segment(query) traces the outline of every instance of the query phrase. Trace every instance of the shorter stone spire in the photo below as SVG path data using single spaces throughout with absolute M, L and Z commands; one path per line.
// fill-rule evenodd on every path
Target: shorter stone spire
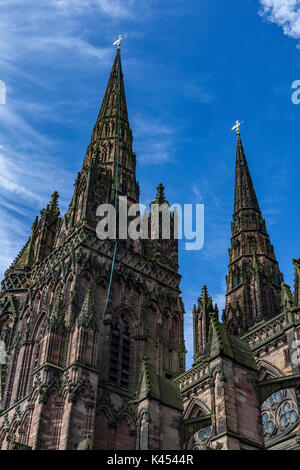
M 156 199 L 150 204 L 159 204 L 157 205 L 168 204 L 169 206 L 169 202 L 166 200 L 165 195 L 165 188 L 163 184 L 161 182 L 157 187 Z
M 53 303 L 50 307 L 50 313 L 47 319 L 46 327 L 48 331 L 53 331 L 60 326 L 64 326 L 64 303 L 62 290 L 63 289 L 59 288 L 56 294 L 56 297 Z
M 49 207 L 49 211 L 53 216 L 57 217 L 60 215 L 60 211 L 58 205 L 58 201 L 59 195 L 57 191 L 56 191 L 52 194 L 51 199 L 50 205 Z
M 85 298 L 83 302 L 81 310 L 79 315 L 77 321 L 78 326 L 81 327 L 87 328 L 92 327 L 94 330 L 97 327 L 94 316 L 94 295 L 90 287 L 89 289 L 88 287 Z
M 217 305 L 213 306 L 212 298 L 209 296 L 208 291 L 206 285 L 203 285 L 201 296 L 198 299 L 198 306 L 194 305 L 193 310 L 194 338 L 194 357 L 195 363 L 206 355 L 206 348 L 208 339 L 209 327 L 211 319 L 211 315 L 218 320 L 218 309 Z
M 47 204 L 46 208 L 41 210 L 41 216 L 45 221 L 47 225 L 51 224 L 54 220 L 58 218 L 60 214 L 60 211 L 58 205 L 58 201 L 59 195 L 57 191 L 56 191 L 52 194 L 51 199 L 49 204 Z

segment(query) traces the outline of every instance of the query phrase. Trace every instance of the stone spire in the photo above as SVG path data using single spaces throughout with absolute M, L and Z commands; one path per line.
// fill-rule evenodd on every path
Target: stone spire
M 165 194 L 165 188 L 163 184 L 161 182 L 157 187 L 157 189 L 155 201 L 154 201 L 150 204 L 156 204 L 160 205 L 165 204 L 169 205 L 169 203 L 166 199 Z
M 133 138 L 129 123 L 125 92 L 124 80 L 121 63 L 120 49 L 118 49 L 113 65 L 109 80 L 100 111 L 92 134 L 91 139 L 84 162 L 84 167 L 94 163 L 100 165 L 104 168 L 111 171 L 113 184 L 115 179 L 117 155 L 119 164 L 118 173 L 118 186 L 119 194 L 127 196 L 130 202 L 138 202 L 139 196 L 139 188 L 135 177 L 136 161 L 136 157 L 132 150 L 132 146 Z
M 78 326 L 81 327 L 87 328 L 91 326 L 95 329 L 97 328 L 97 327 L 94 316 L 94 295 L 90 288 L 88 288 L 86 294 L 80 313 L 78 317 L 77 322 Z
M 218 309 L 216 304 L 213 308 L 212 298 L 209 296 L 206 285 L 204 285 L 202 291 L 201 295 L 198 299 L 198 306 L 194 305 L 193 310 L 193 317 L 194 339 L 194 358 L 195 362 L 202 358 L 206 353 L 206 349 L 207 345 L 210 322 L 211 316 L 212 314 L 218 321 Z
M 259 206 L 246 159 L 240 135 L 238 132 L 237 138 L 235 192 L 232 228 L 231 248 L 229 252 L 229 273 L 226 279 L 227 286 L 226 305 L 223 316 L 224 323 L 232 334 L 237 334 L 246 331 L 256 324 L 273 317 L 280 312 L 280 295 L 282 278 L 270 239 Z
M 116 185 L 119 195 L 127 196 L 129 204 L 139 202 L 139 186 L 136 180 L 135 172 L 136 168 L 136 157 L 132 150 L 132 133 L 129 125 L 123 75 L 121 64 L 120 49 L 118 49 L 113 65 L 101 108 L 98 116 L 84 160 L 82 170 L 78 174 L 74 186 L 74 192 L 69 208 L 62 221 L 58 235 L 56 246 L 72 231 L 74 226 L 87 222 L 90 226 L 95 228 L 99 220 L 96 214 L 98 206 L 105 203 L 115 204 L 114 190 Z M 116 172 L 118 160 L 118 172 Z
M 260 214 L 260 210 L 251 177 L 245 155 L 240 135 L 238 132 L 237 137 L 236 162 L 235 186 L 235 190 L 234 211 L 235 213 L 243 209 L 252 209 L 258 211 Z
M 41 215 L 42 219 L 44 217 L 48 224 L 48 225 L 52 223 L 53 220 L 57 219 L 58 216 L 59 218 L 60 212 L 58 205 L 58 201 L 59 195 L 57 191 L 56 191 L 52 194 L 50 203 L 46 206 L 46 209 L 42 209 L 41 211 Z

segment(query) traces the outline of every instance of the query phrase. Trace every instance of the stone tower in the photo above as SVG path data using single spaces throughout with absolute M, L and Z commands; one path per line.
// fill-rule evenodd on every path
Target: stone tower
M 226 278 L 227 289 L 226 298 L 226 306 L 223 317 L 223 321 L 229 332 L 235 335 L 248 330 L 253 326 L 271 318 L 280 312 L 282 274 L 280 273 L 273 246 L 270 241 L 265 222 L 261 213 L 253 185 L 239 132 L 237 138 L 235 188 L 233 221 L 231 225 L 232 235 L 229 253 L 229 272 Z
M 7 361 L 0 365 L 0 449 L 70 449 L 81 448 L 108 449 L 163 448 L 180 446 L 180 421 L 182 405 L 177 385 L 171 379 L 185 370 L 185 351 L 183 335 L 183 305 L 180 295 L 178 267 L 178 248 L 176 240 L 136 240 L 126 239 L 118 241 L 114 269 L 112 274 L 114 240 L 100 240 L 95 232 L 99 220 L 95 212 L 100 204 L 113 202 L 115 185 L 119 195 L 126 196 L 129 204 L 139 202 L 139 187 L 135 177 L 136 157 L 132 150 L 132 133 L 129 125 L 120 55 L 118 49 L 103 101 L 82 166 L 75 183 L 73 197 L 65 215 L 60 217 L 57 192 L 53 194 L 51 201 L 35 221 L 29 239 L 5 274 L 0 295 L 0 339 L 5 345 Z M 165 442 L 159 435 L 160 424 L 172 438 Z M 150 370 L 153 386 L 143 387 L 143 377 L 147 377 Z M 107 305 L 104 318 L 102 335 L 99 339 L 100 324 L 106 301 Z M 161 185 L 155 200 L 165 199 Z M 108 289 L 111 273 L 112 282 L 109 294 Z

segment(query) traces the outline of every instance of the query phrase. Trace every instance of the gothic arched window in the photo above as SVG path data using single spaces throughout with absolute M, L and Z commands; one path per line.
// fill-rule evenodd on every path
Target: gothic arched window
M 119 320 L 112 329 L 111 336 L 111 346 L 110 367 L 110 371 L 109 380 L 110 384 L 125 390 L 128 390 L 129 384 L 129 376 L 130 354 L 130 339 L 129 324 L 121 316 Z

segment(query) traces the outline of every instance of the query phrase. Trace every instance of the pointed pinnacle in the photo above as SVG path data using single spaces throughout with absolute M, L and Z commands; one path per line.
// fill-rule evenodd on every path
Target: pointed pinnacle
M 207 287 L 206 285 L 203 285 L 201 296 L 203 298 L 208 296 L 208 292 Z
M 168 204 L 168 202 L 165 197 L 164 191 L 165 189 L 162 183 L 161 183 L 157 186 L 157 190 L 155 203 L 159 204 L 160 205 L 166 203 Z
M 236 162 L 235 186 L 235 190 L 234 213 L 243 208 L 251 208 L 260 211 L 256 195 L 250 173 L 246 159 L 241 139 L 240 134 L 237 134 Z

